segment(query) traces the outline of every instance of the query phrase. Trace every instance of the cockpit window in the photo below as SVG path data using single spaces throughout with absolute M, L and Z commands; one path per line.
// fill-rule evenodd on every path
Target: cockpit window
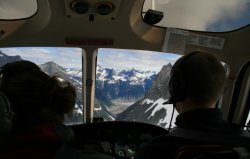
M 14 48 L 0 48 L 0 67 L 7 63 L 22 60 L 27 60 L 31 61 L 35 63 L 40 67 L 42 71 L 46 72 L 49 76 L 58 76 L 63 79 L 71 82 L 77 91 L 77 96 L 74 113 L 73 117 L 65 116 L 65 124 L 78 124 L 83 123 L 83 114 L 82 83 L 82 66 L 83 66 L 82 62 L 83 50 L 79 48 L 72 48 L 50 47 L 18 47 Z
M 174 63 L 180 56 L 175 54 L 136 50 L 110 49 L 98 49 L 96 73 L 95 103 L 94 110 L 94 116 L 103 118 L 106 121 L 111 121 L 115 120 L 122 121 L 132 121 L 143 122 L 157 125 L 168 129 L 170 122 L 173 109 L 173 105 L 169 104 L 163 104 L 170 96 L 168 89 L 168 81 L 170 77 L 171 68 Z M 173 117 L 172 126 L 174 126 L 174 123 L 177 112 L 175 112 Z
M 155 25 L 159 26 L 186 29 L 202 31 L 221 32 L 234 30 L 247 25 L 250 24 L 250 0 L 205 0 L 193 0 L 189 1 L 185 0 L 145 0 L 142 12 L 142 16 L 144 17 L 147 11 L 150 9 L 163 12 L 164 14 L 163 18 L 160 22 L 155 24 Z M 156 18 L 153 15 L 152 18 Z
M 250 126 L 250 112 L 249 110 L 248 116 L 246 122 L 246 124 L 244 124 Z
M 30 17 L 35 14 L 38 8 L 36 0 L 4 0 L 0 1 L 0 19 L 5 20 L 11 20 L 22 19 Z

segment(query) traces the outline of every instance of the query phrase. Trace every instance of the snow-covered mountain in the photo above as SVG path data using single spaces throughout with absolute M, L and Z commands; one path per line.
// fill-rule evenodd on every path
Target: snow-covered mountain
M 154 71 L 140 71 L 133 68 L 132 69 L 124 70 L 116 70 L 108 68 L 102 68 L 99 64 L 97 67 L 97 71 L 96 76 L 97 80 L 102 81 L 103 83 L 108 80 L 108 84 L 118 83 L 116 82 L 120 81 L 128 81 L 130 85 L 141 85 L 144 87 L 148 84 L 144 81 L 151 78 L 151 76 L 156 76 L 156 72 Z
M 168 85 L 172 65 L 169 64 L 162 67 L 161 71 L 157 74 L 152 71 L 140 71 L 135 69 L 125 70 L 117 70 L 110 68 L 102 68 L 101 66 L 97 66 L 96 81 L 94 115 L 103 117 L 106 120 L 125 120 L 146 122 L 162 126 L 163 127 L 168 127 L 172 112 L 173 109 L 171 105 L 162 105 L 169 98 Z M 75 107 L 75 115 L 73 119 L 66 121 L 69 123 L 73 121 L 75 123 L 82 121 L 82 71 L 83 70 L 71 68 L 65 68 L 51 61 L 40 65 L 40 68 L 49 75 L 54 75 L 69 81 L 74 85 L 77 90 L 77 101 Z M 21 56 L 9 56 L 1 52 L 0 53 L 0 65 L 15 61 L 22 60 Z M 132 102 L 134 104 L 127 105 Z
M 153 85 L 144 98 L 136 102 L 129 107 L 124 111 L 117 115 L 117 116 L 116 120 L 120 120 L 137 121 L 150 123 L 152 124 L 161 126 L 166 128 L 169 126 L 171 117 L 172 116 L 173 106 L 170 104 L 164 104 L 166 105 L 162 104 L 169 99 L 170 95 L 168 89 L 168 82 L 170 78 L 171 68 L 172 70 L 172 66 L 173 65 L 170 64 L 163 66 L 156 79 L 153 84 Z M 175 114 L 173 118 L 174 120 L 177 114 L 175 111 L 174 115 Z M 175 122 L 173 120 L 172 124 Z
M 107 68 L 102 68 L 101 66 L 97 66 L 96 81 L 96 96 L 97 102 L 108 107 L 112 105 L 112 101 L 115 100 L 134 101 L 134 102 L 144 97 L 145 93 L 148 92 L 149 89 L 152 85 L 156 77 L 156 72 L 152 71 L 140 71 L 135 69 L 125 70 L 118 70 Z

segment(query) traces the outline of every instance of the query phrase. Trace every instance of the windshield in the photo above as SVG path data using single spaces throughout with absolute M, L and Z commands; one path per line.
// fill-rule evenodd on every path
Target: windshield
M 221 32 L 234 30 L 241 27 L 245 26 L 250 23 L 250 0 L 145 0 L 142 13 L 144 17 L 146 10 L 151 9 L 164 12 L 164 17 L 160 22 L 155 25 L 159 26 L 176 28 L 203 31 Z
M 40 67 L 42 71 L 46 72 L 49 76 L 58 76 L 63 79 L 69 81 L 75 87 L 77 92 L 77 96 L 74 113 L 73 117 L 65 116 L 65 124 L 71 124 L 69 125 L 83 123 L 83 110 L 82 87 L 82 56 L 83 50 L 79 48 L 74 48 L 52 47 L 16 47 L 14 48 L 0 48 L 0 67 L 7 63 L 23 60 L 27 60 L 31 61 L 35 63 Z
M 97 65 L 96 72 L 95 104 L 94 112 L 94 116 L 103 118 L 106 121 L 111 121 L 115 120 L 122 121 L 134 121 L 148 123 L 160 126 L 164 128 L 169 128 L 169 126 L 173 127 L 175 119 L 178 114 L 173 108 L 173 104 L 163 104 L 170 96 L 168 89 L 168 81 L 170 77 L 171 68 L 174 63 L 180 56 L 175 54 L 158 52 L 138 50 L 108 49 L 98 49 Z M 173 110 L 175 111 L 173 121 L 170 123 Z M 172 126 L 169 124 L 172 123 Z

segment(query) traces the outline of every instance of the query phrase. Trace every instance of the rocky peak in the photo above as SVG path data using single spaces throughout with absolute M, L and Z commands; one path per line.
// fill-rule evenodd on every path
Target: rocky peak
M 170 77 L 172 66 L 170 63 L 168 64 L 163 66 L 161 70 L 158 74 L 156 79 L 153 84 L 153 85 L 146 96 L 146 98 L 154 100 L 161 98 L 168 99 L 170 95 L 168 89 L 168 85 Z
M 9 56 L 4 53 L 1 51 L 0 52 L 0 67 L 8 63 L 15 62 L 15 61 L 19 61 L 23 60 L 20 56 L 16 55 L 17 56 Z

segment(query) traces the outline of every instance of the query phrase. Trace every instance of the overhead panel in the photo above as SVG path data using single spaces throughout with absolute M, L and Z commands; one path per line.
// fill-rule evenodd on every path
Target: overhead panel
M 120 5 L 121 0 L 107 0 L 103 1 L 97 0 L 88 0 L 90 1 L 84 0 L 65 0 L 64 3 L 65 1 L 66 16 L 70 18 L 86 18 L 90 21 L 101 20 L 115 20 L 117 16 Z

